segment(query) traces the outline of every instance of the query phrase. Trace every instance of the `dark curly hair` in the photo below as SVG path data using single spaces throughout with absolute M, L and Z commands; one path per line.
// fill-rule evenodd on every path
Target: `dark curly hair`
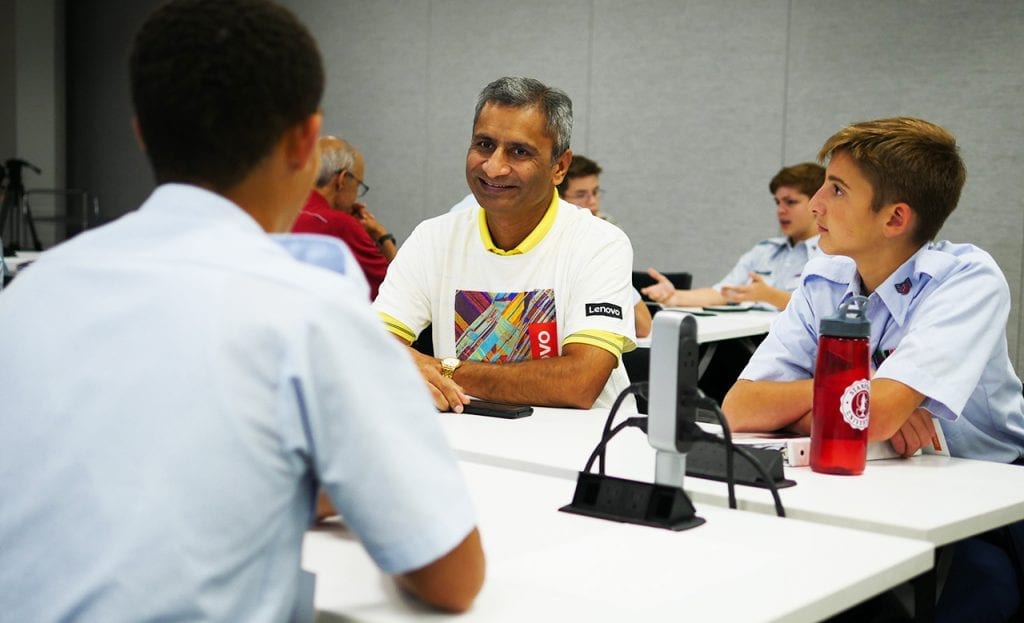
M 158 183 L 175 182 L 195 183 L 221 192 L 239 183 L 260 160 L 266 156 L 285 132 L 318 111 L 324 87 L 323 67 L 317 45 L 305 26 L 288 10 L 267 0 L 174 0 L 153 11 L 136 35 L 130 58 L 130 81 L 134 109 L 145 149 Z

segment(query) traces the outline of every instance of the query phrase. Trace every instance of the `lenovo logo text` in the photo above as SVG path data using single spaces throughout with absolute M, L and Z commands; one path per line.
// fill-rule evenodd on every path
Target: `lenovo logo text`
M 586 304 L 586 316 L 595 316 L 597 315 L 610 317 L 618 319 L 622 319 L 622 309 L 620 306 L 609 303 L 597 303 L 595 304 Z

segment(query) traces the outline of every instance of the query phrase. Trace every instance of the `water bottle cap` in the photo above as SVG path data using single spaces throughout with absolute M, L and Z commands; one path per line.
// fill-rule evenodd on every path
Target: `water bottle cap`
M 820 321 L 820 334 L 829 336 L 863 338 L 870 337 L 870 322 L 866 317 L 868 298 L 861 296 L 855 296 L 840 304 L 835 315 L 824 318 Z

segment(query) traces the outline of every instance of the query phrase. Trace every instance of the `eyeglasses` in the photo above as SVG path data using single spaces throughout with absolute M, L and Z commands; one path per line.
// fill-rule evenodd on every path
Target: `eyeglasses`
M 604 194 L 605 190 L 601 188 L 597 188 L 592 191 L 584 190 L 576 191 L 566 196 L 566 199 L 570 200 L 585 200 L 592 197 L 597 198 Z
M 357 193 L 357 197 L 362 197 L 366 195 L 369 191 L 370 187 L 357 177 L 349 171 L 345 169 L 341 169 L 338 173 L 347 173 L 357 184 L 359 189 Z

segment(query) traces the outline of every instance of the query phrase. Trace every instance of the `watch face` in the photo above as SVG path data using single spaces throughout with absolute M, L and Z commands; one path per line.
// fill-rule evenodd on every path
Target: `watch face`
M 442 368 L 441 372 L 444 377 L 451 379 L 461 362 L 458 358 L 444 358 L 441 362 Z

